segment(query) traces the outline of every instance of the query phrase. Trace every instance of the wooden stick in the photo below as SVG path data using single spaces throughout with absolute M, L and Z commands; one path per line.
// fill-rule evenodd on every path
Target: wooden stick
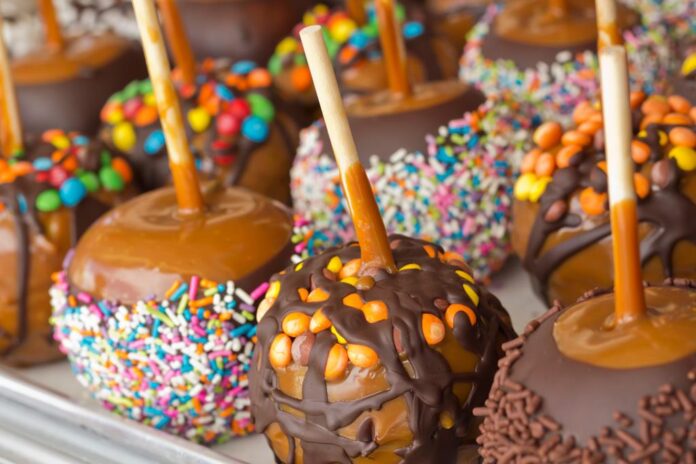
M 168 156 L 180 212 L 184 214 L 200 213 L 203 209 L 204 205 L 198 180 L 194 161 L 185 132 L 185 127 L 179 102 L 170 74 L 170 68 L 160 27 L 158 21 L 154 0 L 132 0 L 142 44 L 163 130 L 165 135 Z
M 345 193 L 360 246 L 364 267 L 381 268 L 393 273 L 396 269 L 384 225 L 367 176 L 359 160 L 356 148 L 331 62 L 323 38 L 321 26 L 304 27 L 300 35 L 337 163 L 341 176 L 342 185 Z
M 196 74 L 196 64 L 193 52 L 182 22 L 181 15 L 175 0 L 157 0 L 157 4 L 161 15 L 167 40 L 172 52 L 176 66 L 181 70 L 182 78 L 185 83 L 192 84 L 195 82 Z
M 611 45 L 621 45 L 623 42 L 617 19 L 617 6 L 615 0 L 596 0 L 597 30 L 598 28 L 598 49 L 601 50 L 605 47 Z
M 39 0 L 38 5 L 39 13 L 42 18 L 45 34 L 45 41 L 47 46 L 58 51 L 64 47 L 64 40 L 61 29 L 60 23 L 58 22 L 53 0 Z
M 407 69 L 407 57 L 403 38 L 396 14 L 394 0 L 376 0 L 375 5 L 379 28 L 379 33 L 390 90 L 394 93 L 406 97 L 412 95 L 412 89 L 409 80 Z
M 2 157 L 8 157 L 22 150 L 23 146 L 22 134 L 23 132 L 18 107 L 11 69 L 10 61 L 3 34 L 3 19 L 0 15 L 0 134 L 2 142 Z
M 631 156 L 631 143 L 632 135 L 626 50 L 621 46 L 608 45 L 600 53 L 601 87 L 603 98 L 603 114 L 608 175 L 613 249 L 616 323 L 621 324 L 642 317 L 646 311 L 639 247 L 636 195 L 634 185 L 634 171 Z
M 346 9 L 350 18 L 352 18 L 357 24 L 362 26 L 367 23 L 367 14 L 365 9 L 364 0 L 346 0 Z

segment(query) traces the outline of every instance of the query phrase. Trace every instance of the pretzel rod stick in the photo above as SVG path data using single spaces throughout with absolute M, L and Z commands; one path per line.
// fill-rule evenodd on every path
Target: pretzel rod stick
M 375 5 L 379 27 L 379 33 L 390 90 L 394 93 L 404 96 L 408 96 L 412 94 L 412 89 L 409 80 L 407 69 L 407 62 L 404 42 L 400 27 L 396 16 L 394 0 L 376 0 Z
M 195 58 L 188 39 L 184 29 L 179 9 L 174 0 L 157 0 L 157 5 L 162 16 L 165 34 L 173 55 L 176 66 L 181 70 L 183 81 L 189 84 L 194 83 L 196 76 L 196 67 Z
M 601 50 L 605 47 L 611 45 L 621 45 L 623 42 L 617 20 L 617 6 L 615 0 L 596 0 L 597 23 L 598 35 L 598 49 Z
M 165 135 L 167 150 L 179 209 L 181 213 L 188 214 L 197 213 L 203 210 L 204 205 L 194 162 L 185 133 L 185 128 L 179 101 L 170 76 L 170 68 L 153 0 L 133 0 L 133 5 L 141 37 L 142 44 L 163 130 Z
M 22 128 L 11 70 L 10 60 L 6 46 L 3 38 L 3 20 L 0 16 L 0 134 L 2 142 L 2 156 L 7 157 L 23 149 Z
M 38 0 L 38 6 L 39 12 L 43 23 L 45 36 L 44 37 L 46 44 L 50 47 L 59 50 L 63 48 L 64 44 L 64 40 L 61 29 L 60 23 L 58 22 L 53 0 Z
M 616 322 L 620 324 L 640 318 L 645 314 L 646 310 L 642 280 L 638 233 L 637 205 L 633 178 L 634 174 L 630 148 L 632 136 L 626 52 L 623 46 L 605 46 L 600 53 L 600 63 L 603 103 L 603 115 L 605 130 L 613 251 L 615 291 L 615 308 Z
M 360 246 L 364 268 L 382 268 L 392 273 L 396 270 L 386 232 L 370 183 L 358 157 L 357 151 L 340 94 L 331 61 L 328 54 L 320 26 L 310 26 L 303 29 L 300 34 L 311 73 L 340 173 L 342 185 L 346 196 Z

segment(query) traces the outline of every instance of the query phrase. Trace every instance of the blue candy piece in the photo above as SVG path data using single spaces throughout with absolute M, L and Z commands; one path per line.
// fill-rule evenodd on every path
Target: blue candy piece
M 234 99 L 235 98 L 233 93 L 228 87 L 223 84 L 218 83 L 216 86 L 216 92 L 217 94 L 222 100 L 226 101 L 230 101 Z
M 20 214 L 26 214 L 28 209 L 27 204 L 26 197 L 21 193 L 17 195 L 17 201 L 19 209 Z
M 349 40 L 349 44 L 357 48 L 358 49 L 362 49 L 366 47 L 370 42 L 370 38 L 361 30 L 356 30 Z
M 33 166 L 35 170 L 40 171 L 44 171 L 49 170 L 52 168 L 53 164 L 50 158 L 44 157 L 38 157 L 40 158 L 36 158 L 33 162 Z
M 88 137 L 87 137 L 83 135 L 77 135 L 73 137 L 72 141 L 73 145 L 84 146 L 88 145 L 89 141 Z
M 248 60 L 243 60 L 232 64 L 231 71 L 236 74 L 240 74 L 244 75 L 247 74 L 256 68 L 257 66 L 255 62 Z
M 412 39 L 418 37 L 424 33 L 424 27 L 422 23 L 415 21 L 411 21 L 403 24 L 403 35 L 405 39 Z
M 59 190 L 60 199 L 65 206 L 72 207 L 78 204 L 87 194 L 87 189 L 83 183 L 77 178 L 71 178 L 64 181 Z
M 242 134 L 248 139 L 254 142 L 260 143 L 265 141 L 269 134 L 269 128 L 267 123 L 261 118 L 252 115 L 244 119 L 242 126 Z
M 158 153 L 165 145 L 165 138 L 162 130 L 159 129 L 152 132 L 146 139 L 144 143 L 144 150 L 146 154 L 150 155 L 154 155 Z

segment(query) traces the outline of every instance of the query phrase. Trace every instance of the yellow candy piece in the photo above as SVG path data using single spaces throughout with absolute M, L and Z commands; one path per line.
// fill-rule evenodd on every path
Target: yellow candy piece
M 317 16 L 322 16 L 328 13 L 329 13 L 330 10 L 328 6 L 324 4 L 317 4 L 313 9 L 314 14 L 319 15 Z
M 203 107 L 198 107 L 193 109 L 189 110 L 187 116 L 189 124 L 194 131 L 195 132 L 200 133 L 204 131 L 209 127 L 211 122 L 211 118 L 209 114 Z
M 469 297 L 474 305 L 474 306 L 478 306 L 480 300 L 479 296 L 476 292 L 471 286 L 467 284 L 463 284 L 463 288 L 468 297 Z
M 340 282 L 348 284 L 354 286 L 357 284 L 358 278 L 359 277 L 351 276 L 343 279 L 342 278 Z
M 548 185 L 553 178 L 547 176 L 543 177 L 537 179 L 535 183 L 533 184 L 529 193 L 529 201 L 536 203 L 544 193 Z
M 272 282 L 269 287 L 266 293 L 266 298 L 272 298 L 274 299 L 278 297 L 280 290 L 281 286 L 280 281 L 276 280 L 276 281 Z
M 276 47 L 276 53 L 283 55 L 293 53 L 298 49 L 298 43 L 296 39 L 292 37 L 285 37 Z
M 514 195 L 517 200 L 522 201 L 528 201 L 533 186 L 537 179 L 537 176 L 533 173 L 527 173 L 520 176 L 517 181 L 514 188 Z
M 339 333 L 335 327 L 336 326 L 331 326 L 331 333 L 334 334 L 337 339 L 338 343 L 342 344 L 346 344 L 347 342 L 347 340 Z
M 154 94 L 155 93 L 147 93 L 143 98 L 143 103 L 147 106 L 156 106 L 156 100 Z
M 109 111 L 105 118 L 106 123 L 111 125 L 115 125 L 123 121 L 125 117 L 122 110 L 119 108 L 114 108 L 110 111 Z
M 683 76 L 687 76 L 696 70 L 696 53 L 693 53 L 687 57 L 682 64 L 681 73 Z
M 297 264 L 294 269 L 296 272 L 301 270 L 302 269 L 304 265 L 304 261 L 302 261 Z
M 422 269 L 420 265 L 414 263 L 410 263 L 410 264 L 405 265 L 400 268 L 399 267 L 399 271 L 412 270 L 420 270 Z
M 686 147 L 673 147 L 670 151 L 668 156 L 676 161 L 678 167 L 682 170 L 687 172 L 692 171 L 696 168 L 696 150 Z
M 329 32 L 332 38 L 339 43 L 343 43 L 347 41 L 351 36 L 357 27 L 355 23 L 351 20 L 346 18 L 346 19 L 337 20 L 332 23 L 329 29 Z
M 458 271 L 455 271 L 457 275 L 466 280 L 472 283 L 476 283 L 475 282 L 472 276 L 465 272 L 461 270 L 456 270 Z
M 60 135 L 55 137 L 51 140 L 52 145 L 56 148 L 60 150 L 65 149 L 69 147 L 71 143 L 69 138 L 64 135 Z
M 333 273 L 339 273 L 343 265 L 340 259 L 336 256 L 333 256 L 327 265 L 327 269 Z
M 668 135 L 663 131 L 659 131 L 658 135 L 659 139 L 659 144 L 662 146 L 666 146 L 669 140 Z
M 116 148 L 124 152 L 128 152 L 135 146 L 137 139 L 135 131 L 133 127 L 129 122 L 123 121 L 115 126 L 112 133 L 113 142 Z

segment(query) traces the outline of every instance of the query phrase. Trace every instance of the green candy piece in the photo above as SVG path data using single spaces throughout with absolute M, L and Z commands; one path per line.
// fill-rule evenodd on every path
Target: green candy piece
M 93 193 L 99 190 L 100 184 L 98 176 L 92 172 L 88 171 L 78 173 L 77 177 L 85 186 L 88 192 Z
M 124 100 L 129 100 L 138 95 L 139 90 L 140 86 L 140 81 L 133 81 L 125 87 L 121 93 Z
M 51 212 L 55 211 L 61 207 L 62 203 L 58 191 L 54 189 L 49 189 L 42 192 L 37 196 L 36 201 L 36 208 L 41 212 Z
M 252 114 L 260 118 L 266 122 L 269 123 L 273 121 L 275 114 L 275 110 L 273 104 L 267 98 L 260 94 L 256 93 L 251 93 L 246 96 L 247 101 L 250 105 Z
M 396 9 L 395 14 L 398 21 L 399 22 L 404 22 L 406 19 L 406 9 L 404 5 L 399 3 L 396 5 Z
M 99 179 L 104 187 L 106 191 L 118 192 L 124 189 L 125 184 L 122 178 L 119 173 L 109 166 L 107 166 L 102 168 L 99 172 Z
M 125 99 L 124 99 L 121 91 L 115 93 L 108 99 L 108 103 L 117 104 L 115 103 L 120 104 L 124 103 Z
M 104 149 L 100 152 L 100 162 L 102 166 L 110 166 L 111 164 L 112 156 L 111 154 L 108 150 Z
M 370 38 L 374 38 L 378 36 L 378 27 L 376 22 L 372 22 L 370 23 L 365 25 L 362 29 L 363 32 Z
M 150 79 L 145 79 L 139 82 L 139 93 L 142 95 L 149 94 L 147 93 L 152 93 L 153 91 L 152 83 Z
M 306 57 L 304 53 L 299 53 L 295 55 L 294 60 L 294 64 L 300 66 L 306 65 L 307 61 Z
M 273 54 L 269 60 L 268 65 L 268 70 L 272 75 L 276 76 L 280 74 L 282 70 L 282 60 L 278 54 Z

